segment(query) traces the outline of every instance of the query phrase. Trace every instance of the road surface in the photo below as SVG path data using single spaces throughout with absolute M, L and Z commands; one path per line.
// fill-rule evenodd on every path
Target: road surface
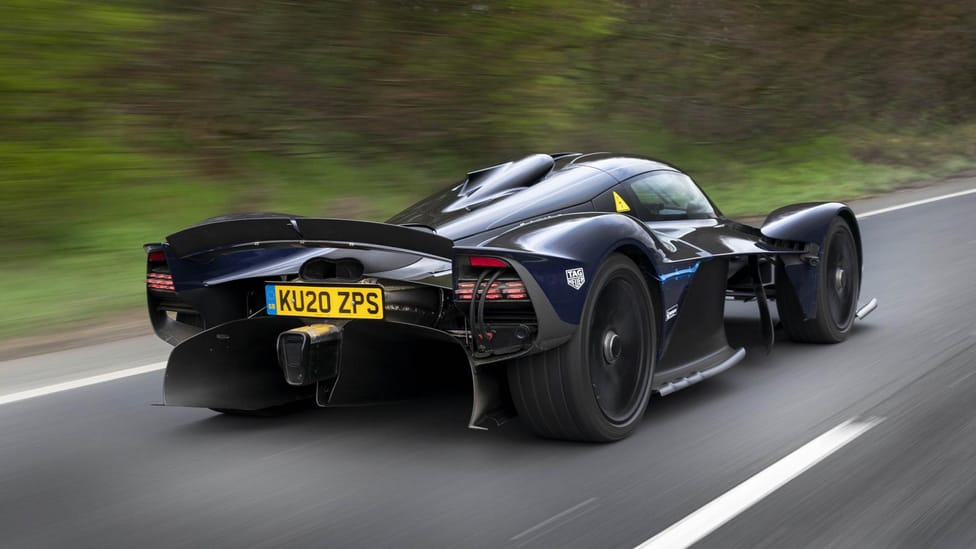
M 976 180 L 962 182 L 857 204 L 858 213 L 879 212 L 861 219 L 866 252 L 862 301 L 876 296 L 882 305 L 840 345 L 816 346 L 778 342 L 768 357 L 761 347 L 753 304 L 729 304 L 730 339 L 748 347 L 747 360 L 719 377 L 651 402 L 644 422 L 630 439 L 602 446 L 535 439 L 517 420 L 485 433 L 466 429 L 468 395 L 447 396 L 375 407 L 319 410 L 282 418 L 230 418 L 205 410 L 153 407 L 161 398 L 161 370 L 47 394 L 49 387 L 69 388 L 76 379 L 164 361 L 169 347 L 149 337 L 0 363 L 0 395 L 22 395 L 0 405 L 0 544 L 4 547 L 500 547 L 683 547 L 976 547 L 976 231 L 976 193 L 885 211 L 895 205 L 976 188 Z

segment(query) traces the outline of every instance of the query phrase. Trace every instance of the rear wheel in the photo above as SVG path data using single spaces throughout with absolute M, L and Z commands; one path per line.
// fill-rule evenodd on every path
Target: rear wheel
M 649 400 L 656 345 L 656 330 L 653 303 L 644 277 L 636 265 L 623 255 L 613 255 L 604 264 L 594 278 L 582 313 L 579 327 L 571 340 L 558 348 L 513 361 L 507 370 L 514 403 L 521 417 L 539 435 L 550 438 L 606 442 L 625 438 L 634 430 L 642 417 Z
M 854 235 L 849 225 L 843 218 L 837 217 L 831 222 L 818 268 L 819 276 L 816 299 L 817 311 L 815 318 L 806 320 L 794 290 L 781 266 L 777 275 L 777 308 L 784 328 L 791 339 L 798 342 L 835 343 L 842 341 L 846 338 L 854 321 L 860 288 L 860 260 Z

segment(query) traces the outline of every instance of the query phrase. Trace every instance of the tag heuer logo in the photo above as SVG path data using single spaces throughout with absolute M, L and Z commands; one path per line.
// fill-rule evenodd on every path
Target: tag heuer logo
M 583 268 L 566 269 L 567 284 L 578 291 L 585 283 L 585 277 Z

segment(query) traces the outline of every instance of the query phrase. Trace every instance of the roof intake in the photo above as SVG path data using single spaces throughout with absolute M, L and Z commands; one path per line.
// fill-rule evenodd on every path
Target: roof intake
M 445 212 L 457 211 L 463 209 L 471 209 L 479 205 L 512 193 L 516 190 L 530 186 L 546 176 L 552 169 L 554 165 L 554 160 L 551 156 L 544 154 L 535 154 L 516 161 L 469 173 L 467 178 L 459 193 L 460 198 L 445 208 Z

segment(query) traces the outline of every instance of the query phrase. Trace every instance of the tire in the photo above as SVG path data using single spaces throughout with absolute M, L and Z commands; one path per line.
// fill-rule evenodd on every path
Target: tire
M 657 340 L 654 307 L 645 278 L 639 268 L 625 256 L 614 253 L 602 266 L 594 278 L 583 309 L 579 326 L 571 340 L 559 347 L 513 361 L 508 367 L 508 378 L 515 407 L 525 423 L 538 435 L 549 438 L 596 442 L 608 442 L 623 439 L 632 433 L 642 418 L 650 396 Z
M 849 224 L 843 218 L 837 217 L 830 224 L 819 264 L 818 282 L 816 299 L 817 313 L 815 318 L 805 319 L 795 292 L 781 265 L 777 269 L 776 284 L 777 307 L 782 324 L 790 339 L 797 342 L 824 343 L 837 343 L 845 340 L 854 322 L 860 288 L 860 260 L 854 235 Z

